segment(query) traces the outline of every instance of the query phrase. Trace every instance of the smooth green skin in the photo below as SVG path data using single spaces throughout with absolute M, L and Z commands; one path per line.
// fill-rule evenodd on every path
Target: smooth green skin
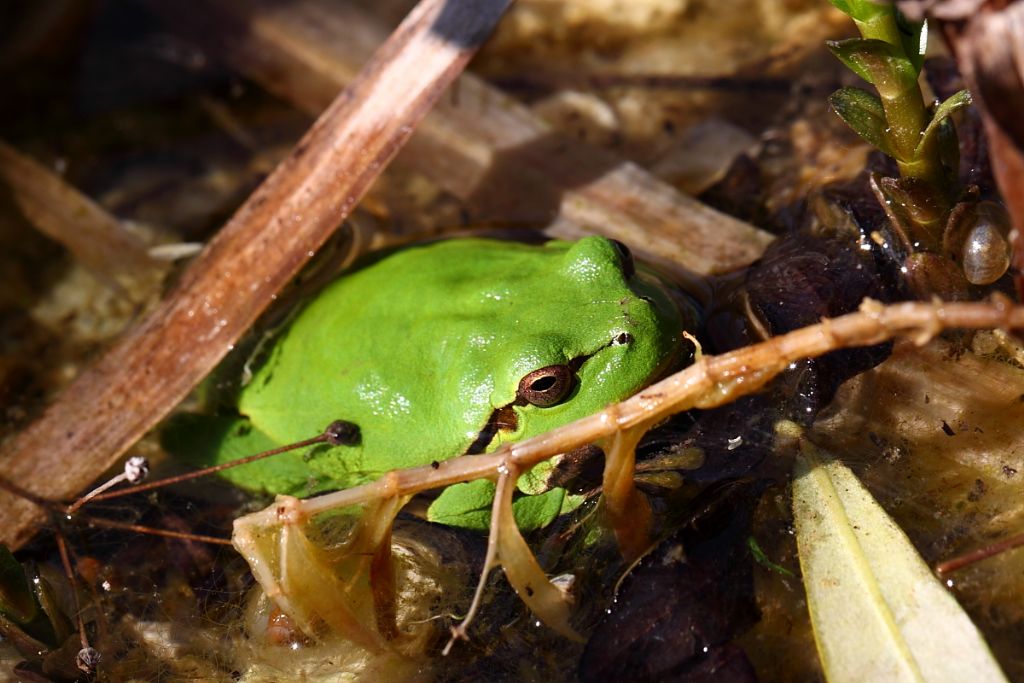
M 358 424 L 362 441 L 353 447 L 320 445 L 228 470 L 226 476 L 241 487 L 300 496 L 360 484 L 393 469 L 421 465 L 464 454 L 496 409 L 514 403 L 520 379 L 535 369 L 587 357 L 578 371 L 576 388 L 565 400 L 551 407 L 515 406 L 517 428 L 497 433 L 487 451 L 503 443 L 533 436 L 593 413 L 637 391 L 678 362 L 684 321 L 678 307 L 656 278 L 640 269 L 627 283 L 616 247 L 603 237 L 587 237 L 575 243 L 551 242 L 541 246 L 482 239 L 457 239 L 404 248 L 337 279 L 310 302 L 275 341 L 267 359 L 239 394 L 238 417 L 181 416 L 165 435 L 167 449 L 207 465 L 318 435 L 332 421 L 342 419 Z M 479 514 L 491 482 L 449 488 L 431 518 L 462 526 L 485 526 L 486 512 Z M 561 491 L 557 500 L 536 501 L 546 521 L 559 512 Z M 612 342 L 623 332 L 633 337 L 627 345 Z

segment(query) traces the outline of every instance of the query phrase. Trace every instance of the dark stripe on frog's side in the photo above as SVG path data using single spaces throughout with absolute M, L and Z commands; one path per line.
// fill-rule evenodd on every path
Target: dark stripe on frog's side
M 518 426 L 518 418 L 513 408 L 514 404 L 509 404 L 493 411 L 487 423 L 479 433 L 477 437 L 466 449 L 464 455 L 474 455 L 484 453 L 499 431 L 515 431 Z

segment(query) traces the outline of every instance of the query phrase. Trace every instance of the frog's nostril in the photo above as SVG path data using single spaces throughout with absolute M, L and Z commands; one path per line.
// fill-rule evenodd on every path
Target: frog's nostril
M 612 346 L 616 346 L 627 345 L 633 342 L 634 338 L 630 333 L 626 332 L 622 332 L 614 337 L 611 343 Z

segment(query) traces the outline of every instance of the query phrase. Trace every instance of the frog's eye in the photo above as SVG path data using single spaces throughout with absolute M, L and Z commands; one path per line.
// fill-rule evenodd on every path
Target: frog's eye
M 635 265 L 631 251 L 625 244 L 617 240 L 612 239 L 611 242 L 619 256 L 621 266 L 624 277 L 628 280 L 635 274 Z
M 572 389 L 574 384 L 574 371 L 569 365 L 552 365 L 532 371 L 526 375 L 520 380 L 517 393 L 518 397 L 528 403 L 540 407 L 547 407 L 555 405 L 566 397 Z

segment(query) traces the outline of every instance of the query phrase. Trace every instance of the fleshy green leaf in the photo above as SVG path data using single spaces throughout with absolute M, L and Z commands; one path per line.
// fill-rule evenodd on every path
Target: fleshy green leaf
M 936 205 L 930 187 L 917 182 L 912 179 L 885 177 L 879 177 L 878 184 L 887 203 L 886 212 L 900 218 L 899 225 L 905 232 L 910 229 L 907 221 L 921 225 L 929 225 L 945 219 L 942 208 Z
M 865 69 L 861 61 L 856 56 L 858 48 L 867 41 L 861 39 L 849 39 L 838 41 L 826 41 L 826 45 L 830 52 L 842 62 L 848 68 L 853 71 L 864 80 L 870 83 L 874 83 L 874 78 L 873 74 Z
M 889 143 L 885 113 L 880 100 L 872 94 L 858 88 L 844 87 L 832 94 L 829 98 L 831 106 L 847 125 L 865 140 L 889 156 L 894 156 L 894 151 Z
M 895 21 L 901 46 L 905 56 L 919 74 L 923 64 L 925 48 L 927 43 L 927 22 L 911 22 L 889 2 L 874 2 L 870 0 L 830 0 L 833 5 L 852 18 L 859 25 L 864 35 L 877 35 L 877 27 L 891 21 Z M 885 15 L 893 14 L 891 19 Z
M 939 133 L 941 126 L 953 113 L 971 104 L 973 100 L 968 90 L 961 90 L 948 98 L 937 107 L 915 151 L 915 157 L 919 156 L 931 138 Z
M 830 0 L 832 5 L 849 16 L 856 21 L 863 22 L 869 21 L 889 10 L 884 4 L 870 1 L 871 0 Z
M 835 56 L 859 76 L 875 86 L 883 97 L 897 96 L 902 93 L 909 87 L 916 87 L 917 69 L 902 53 L 901 49 L 881 40 L 873 39 L 848 39 L 840 41 L 827 41 L 826 45 Z
M 0 544 L 0 636 L 8 638 L 23 652 L 38 649 L 38 645 L 51 648 L 61 642 L 54 625 L 64 618 L 55 608 L 51 617 L 40 603 L 40 597 L 47 597 L 48 586 L 45 581 L 37 578 L 34 584 L 29 579 L 29 575 L 5 545 Z
M 830 683 L 845 681 L 1006 681 L 979 632 L 955 600 L 930 571 L 901 530 L 882 509 L 847 467 L 836 461 L 824 459 L 809 443 L 803 440 L 793 482 L 794 511 L 800 560 L 817 647 L 825 674 Z
M 947 118 L 939 124 L 935 134 L 939 157 L 944 168 L 952 182 L 957 180 L 960 163 L 960 156 L 959 141 L 956 129 L 951 119 Z
M 24 570 L 21 565 L 5 545 L 0 544 L 0 612 L 9 617 L 16 622 L 24 624 L 34 619 L 38 613 L 38 607 Z

